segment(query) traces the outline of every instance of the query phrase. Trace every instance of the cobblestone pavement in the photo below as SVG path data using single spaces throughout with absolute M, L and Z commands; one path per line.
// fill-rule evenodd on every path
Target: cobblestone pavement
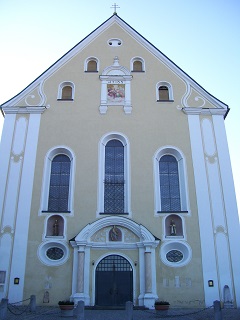
M 75 320 L 79 320 L 77 319 L 86 320 L 128 320 L 127 314 L 125 310 L 85 310 L 84 314 L 84 318 L 78 318 L 74 309 L 74 316 L 68 317 L 61 316 L 61 313 L 58 307 L 37 307 L 35 313 L 30 313 L 29 308 L 27 307 L 14 307 L 9 304 L 6 320 Z M 214 320 L 214 311 L 212 307 L 208 309 L 170 309 L 167 311 L 143 310 L 133 310 L 133 320 L 158 319 L 167 320 L 171 319 L 182 320 Z M 222 320 L 240 320 L 240 309 L 222 309 Z

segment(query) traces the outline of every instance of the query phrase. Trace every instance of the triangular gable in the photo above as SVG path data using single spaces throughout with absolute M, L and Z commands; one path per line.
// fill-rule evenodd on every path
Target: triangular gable
M 212 95 L 208 92 L 187 74 L 165 55 L 145 38 L 134 29 L 121 18 L 116 14 L 114 14 L 109 18 L 77 44 L 59 59 L 37 78 L 18 94 L 1 105 L 1 107 L 8 107 L 16 105 L 23 97 L 38 87 L 39 95 L 43 97 L 37 106 L 43 106 L 45 101 L 44 94 L 41 89 L 41 85 L 43 81 L 79 52 L 91 42 L 99 35 L 113 24 L 116 23 L 123 29 L 130 34 L 132 38 L 133 38 L 150 52 L 158 59 L 163 63 L 171 70 L 180 77 L 186 82 L 188 87 L 187 92 L 183 98 L 184 104 L 188 108 L 187 100 L 193 90 L 197 91 L 200 94 L 211 103 L 218 109 L 221 109 L 221 114 L 225 115 L 228 113 L 229 109 L 227 105 Z

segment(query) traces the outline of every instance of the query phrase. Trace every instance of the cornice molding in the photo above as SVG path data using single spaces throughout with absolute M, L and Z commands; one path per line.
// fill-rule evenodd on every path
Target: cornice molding
M 4 106 L 6 107 L 2 107 L 2 112 L 3 110 L 4 114 L 41 114 L 48 108 L 45 106 L 10 106 Z
M 225 116 L 226 112 L 226 109 L 210 108 L 197 108 L 185 107 L 181 109 L 185 114 L 190 115 L 218 115 Z

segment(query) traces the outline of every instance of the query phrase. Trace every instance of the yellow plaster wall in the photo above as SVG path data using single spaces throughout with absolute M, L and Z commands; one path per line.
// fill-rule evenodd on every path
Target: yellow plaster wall
M 41 115 L 41 120 L 33 194 L 32 211 L 30 225 L 26 279 L 25 292 L 31 294 L 35 290 L 42 296 L 46 275 L 51 275 L 54 285 L 50 292 L 55 292 L 51 302 L 55 303 L 61 299 L 60 294 L 62 288 L 71 295 L 72 267 L 71 257 L 62 267 L 47 267 L 38 260 L 36 252 L 42 240 L 44 218 L 38 215 L 40 204 L 44 159 L 48 150 L 56 146 L 65 145 L 74 151 L 76 158 L 75 184 L 74 195 L 74 217 L 67 217 L 67 238 L 71 239 L 79 233 L 82 228 L 96 219 L 98 178 L 98 145 L 102 136 L 113 131 L 122 133 L 128 137 L 130 144 L 131 207 L 132 211 L 132 219 L 143 225 L 157 237 L 162 239 L 162 217 L 154 217 L 153 156 L 158 149 L 167 145 L 175 146 L 182 151 L 186 159 L 191 215 L 184 218 L 187 232 L 187 240 L 192 249 L 193 255 L 191 262 L 186 267 L 176 268 L 166 267 L 159 258 L 160 245 L 156 250 L 157 286 L 160 297 L 164 291 L 164 298 L 174 301 L 178 299 L 178 295 L 184 295 L 185 301 L 190 301 L 193 297 L 193 286 L 195 291 L 194 299 L 202 301 L 203 295 L 199 233 L 190 143 L 187 116 L 176 107 L 181 106 L 181 100 L 186 91 L 186 85 L 179 77 L 140 44 L 136 42 L 117 25 L 113 25 L 58 70 L 45 80 L 43 89 L 47 98 L 46 104 L 51 106 Z M 112 65 L 114 56 L 118 56 L 120 64 L 130 69 L 130 59 L 136 56 L 144 58 L 146 65 L 146 73 L 132 73 L 133 77 L 131 82 L 132 114 L 128 115 L 124 114 L 122 107 L 118 106 L 109 107 L 106 115 L 101 115 L 98 109 L 100 104 L 101 84 L 99 76 L 105 67 Z M 156 102 L 156 84 L 160 81 L 168 81 L 173 85 L 174 102 Z M 75 85 L 75 96 L 74 101 L 57 101 L 58 85 L 64 81 L 72 81 Z M 193 278 L 191 291 L 183 285 L 177 292 L 173 285 L 167 289 L 163 287 L 163 278 L 173 279 L 177 274 L 184 283 L 186 277 Z M 96 56 L 100 62 L 100 73 L 84 73 L 84 60 L 90 56 Z M 123 42 L 122 46 L 115 48 L 107 46 L 107 39 L 114 38 L 120 38 Z M 99 254 L 94 251 L 91 255 L 91 260 L 96 260 Z M 31 280 L 37 270 L 38 275 L 33 284 Z M 127 253 L 136 258 L 136 253 Z

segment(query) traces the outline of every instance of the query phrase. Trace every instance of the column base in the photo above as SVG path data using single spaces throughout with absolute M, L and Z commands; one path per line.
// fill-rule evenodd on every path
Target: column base
M 147 308 L 151 309 L 155 309 L 154 304 L 155 306 L 155 300 L 158 299 L 158 296 L 152 293 L 149 293 L 145 294 L 143 299 L 144 301 L 144 306 Z
M 90 297 L 87 295 L 83 293 L 74 293 L 76 294 L 72 295 L 72 299 L 73 299 L 75 305 L 77 305 L 79 301 L 84 301 L 84 305 L 87 306 L 91 305 L 90 304 Z

